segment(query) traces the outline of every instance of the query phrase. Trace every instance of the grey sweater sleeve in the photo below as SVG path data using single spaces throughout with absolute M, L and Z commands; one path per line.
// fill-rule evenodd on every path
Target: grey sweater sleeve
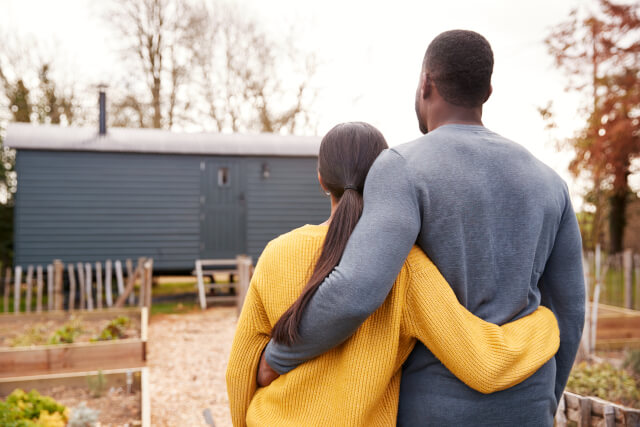
M 364 190 L 364 208 L 362 216 L 350 238 L 340 263 L 321 285 L 304 312 L 300 326 L 300 342 L 290 347 L 270 342 L 265 351 L 266 360 L 275 371 L 282 374 L 338 345 L 350 337 L 365 320 L 383 303 L 420 231 L 421 217 L 415 189 L 409 180 L 406 162 L 398 153 L 391 149 L 382 153 L 369 171 Z
M 556 365 L 556 378 L 555 391 L 557 402 L 561 398 L 577 353 L 584 325 L 585 307 L 585 289 L 582 262 L 582 248 L 581 237 L 577 220 L 570 201 L 568 193 L 565 188 L 566 205 L 552 251 L 540 280 L 539 286 L 541 293 L 541 304 L 551 309 L 557 318 L 560 331 L 560 347 L 555 357 Z

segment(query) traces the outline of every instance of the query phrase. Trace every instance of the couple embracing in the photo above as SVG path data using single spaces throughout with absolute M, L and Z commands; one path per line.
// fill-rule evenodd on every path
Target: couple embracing
M 366 123 L 344 123 L 333 128 L 322 140 L 318 160 L 318 181 L 331 200 L 331 216 L 324 224 L 304 226 L 272 240 L 261 254 L 242 310 L 227 369 L 227 385 L 233 423 L 238 426 L 550 426 L 578 348 L 584 320 L 584 290 L 579 229 L 566 185 L 559 176 L 519 145 L 482 126 L 482 107 L 492 91 L 493 52 L 485 37 L 470 31 L 455 30 L 442 33 L 431 42 L 425 54 L 416 95 L 416 112 L 423 137 L 390 149 L 381 133 Z

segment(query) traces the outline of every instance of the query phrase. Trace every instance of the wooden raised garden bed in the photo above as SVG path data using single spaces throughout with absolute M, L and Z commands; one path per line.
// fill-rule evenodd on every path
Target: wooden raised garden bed
M 627 309 L 599 304 L 598 311 L 596 349 L 603 350 L 612 350 L 628 348 L 640 348 L 640 311 Z
M 145 366 L 148 319 L 147 307 L 138 308 L 67 312 L 59 311 L 34 314 L 0 315 L 0 341 L 3 345 L 0 349 L 0 379 L 4 378 L 85 371 L 131 368 L 137 368 Z M 125 316 L 130 319 L 132 325 L 127 331 L 126 338 L 92 342 L 86 337 L 70 344 L 52 344 L 21 346 L 9 346 L 7 337 L 23 330 L 32 331 L 38 325 L 49 334 L 51 330 L 63 326 L 72 319 L 83 329 L 93 329 L 87 336 L 95 335 L 100 329 L 119 316 Z M 13 337 L 14 345 L 17 339 Z
M 143 368 L 97 371 L 91 371 L 23 377 L 0 378 L 0 399 L 4 399 L 17 388 L 26 391 L 37 390 L 41 395 L 53 398 L 60 404 L 65 405 L 73 415 L 73 409 L 83 403 L 89 408 L 99 411 L 98 418 L 99 426 L 124 426 L 122 425 L 150 427 L 150 411 L 149 378 L 148 368 Z M 98 389 L 95 382 L 99 375 L 102 381 Z
M 578 427 L 622 427 L 640 427 L 640 410 L 626 407 L 595 397 L 586 397 L 565 391 L 563 397 L 560 402 L 555 418 L 557 427 L 562 427 L 569 426 L 571 422 Z

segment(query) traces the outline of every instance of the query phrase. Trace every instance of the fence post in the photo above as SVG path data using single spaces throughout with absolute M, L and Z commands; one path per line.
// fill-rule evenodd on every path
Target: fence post
M 582 261 L 585 291 L 585 309 L 584 328 L 580 344 L 580 348 L 577 357 L 580 361 L 589 356 L 591 347 L 590 340 L 591 336 L 590 327 L 591 329 L 589 295 L 590 285 L 590 269 L 587 260 L 583 252 Z
M 48 299 L 47 304 L 47 308 L 49 311 L 53 310 L 53 303 L 54 273 L 53 264 L 47 264 L 47 295 Z
M 623 256 L 624 274 L 624 307 L 630 309 L 632 308 L 632 252 L 630 249 L 626 249 Z
M 138 299 L 138 303 L 139 307 L 143 307 L 145 306 L 146 298 L 145 293 L 146 295 L 146 260 L 142 260 L 143 264 L 142 265 L 140 276 L 140 281 Z M 141 260 L 138 261 L 141 262 Z
M 85 263 L 85 273 L 86 291 L 87 309 L 91 311 L 94 309 L 93 300 L 93 284 L 92 279 L 93 277 L 92 272 L 92 268 L 91 263 Z
M 86 297 L 85 296 L 86 292 L 85 281 L 84 267 L 82 263 L 78 261 L 77 265 L 78 285 L 80 292 L 80 298 L 79 309 L 82 310 L 86 308 L 85 301 Z
M 17 315 L 20 311 L 21 282 L 22 274 L 22 266 L 16 266 L 15 269 L 14 293 L 14 314 Z
M 239 316 L 245 299 L 245 298 L 250 285 L 251 276 L 250 272 L 252 264 L 252 259 L 245 255 L 241 255 L 237 257 L 238 274 L 237 299 L 237 312 Z
M 69 311 L 73 311 L 75 308 L 76 285 L 76 281 L 74 269 L 74 266 L 71 262 L 67 267 L 70 288 L 68 306 Z
M 8 313 L 9 309 L 9 298 L 11 283 L 12 271 L 11 267 L 7 267 L 5 271 L 4 289 L 3 310 L 4 313 Z
M 201 260 L 195 260 L 195 267 L 197 279 L 198 293 L 200 307 L 203 311 L 207 307 L 205 291 L 204 288 L 204 284 Z
M 133 281 L 134 285 L 128 295 L 128 305 L 135 305 L 135 284 L 137 269 L 140 264 L 140 258 L 138 261 L 138 265 L 135 271 L 133 267 L 133 262 L 130 258 L 126 260 L 127 276 L 128 274 L 127 280 L 130 284 L 131 277 L 133 277 Z M 130 287 L 128 283 L 126 287 Z
M 142 257 L 134 271 L 132 265 L 131 266 L 130 273 L 127 278 L 127 284 L 122 294 L 119 295 L 114 305 L 117 308 L 122 308 L 127 300 L 131 301 L 131 296 L 134 292 L 134 289 L 137 276 L 143 274 L 143 268 L 142 264 L 144 260 Z M 127 263 L 127 264 L 131 264 L 130 258 Z
M 33 265 L 29 265 L 27 269 L 26 282 L 27 288 L 26 292 L 25 305 L 25 312 L 30 314 L 31 310 L 32 297 L 33 285 L 33 277 L 34 269 Z
M 54 304 L 55 310 L 63 310 L 64 306 L 63 301 L 63 281 L 64 265 L 61 260 L 54 260 L 54 285 L 55 289 Z
M 589 332 L 591 333 L 589 350 L 591 355 L 595 351 L 597 330 L 598 308 L 602 285 L 601 284 L 602 280 L 601 271 L 601 246 L 598 244 L 595 251 L 595 283 L 590 317 L 591 325 Z
M 124 282 L 123 275 L 122 264 L 120 260 L 116 260 L 115 263 L 115 269 L 118 292 L 118 296 L 125 292 L 124 291 Z
M 153 272 L 153 258 L 149 258 L 145 264 L 145 270 L 144 268 L 146 280 L 145 302 L 144 306 L 151 310 L 152 302 L 152 294 Z
M 636 254 L 634 257 L 635 284 L 635 296 L 634 308 L 640 310 L 640 255 Z
M 96 305 L 98 309 L 103 309 L 103 304 L 102 297 L 103 291 L 102 270 L 102 266 L 101 262 L 96 262 L 95 266 L 96 274 Z
M 39 313 L 42 311 L 42 304 L 43 282 L 43 269 L 42 265 L 38 265 L 36 271 L 37 292 L 36 299 L 36 312 Z
M 107 307 L 111 307 L 113 303 L 112 294 L 112 262 L 110 259 L 105 262 L 105 295 Z

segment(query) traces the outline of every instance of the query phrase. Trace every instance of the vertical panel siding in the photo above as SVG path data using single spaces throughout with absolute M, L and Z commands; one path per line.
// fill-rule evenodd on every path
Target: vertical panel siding
M 76 152 L 19 151 L 17 157 L 18 189 L 16 199 L 15 258 L 17 264 L 45 264 L 56 258 L 69 262 L 132 258 L 151 255 L 158 269 L 192 268 L 193 262 L 199 255 L 200 158 L 196 156 Z
M 247 175 L 247 216 L 247 248 L 255 263 L 268 242 L 279 235 L 305 224 L 315 224 L 320 223 L 327 219 L 330 213 L 330 201 L 321 192 L 317 179 L 317 158 L 250 158 L 246 167 Z M 262 176 L 262 166 L 264 162 L 268 165 L 270 176 L 266 180 Z
M 18 186 L 15 216 L 15 259 L 17 264 L 45 264 L 56 258 L 69 262 L 86 262 L 149 256 L 154 257 L 156 269 L 191 271 L 194 260 L 203 256 L 200 217 L 203 197 L 201 162 L 217 159 L 211 156 L 42 151 L 19 151 L 17 157 Z M 267 242 L 281 234 L 307 223 L 320 223 L 329 216 L 330 202 L 320 191 L 316 176 L 316 158 L 235 158 L 246 175 L 242 181 L 246 198 L 246 241 L 241 244 L 256 261 Z M 266 162 L 271 173 L 268 179 L 262 178 L 262 166 Z

